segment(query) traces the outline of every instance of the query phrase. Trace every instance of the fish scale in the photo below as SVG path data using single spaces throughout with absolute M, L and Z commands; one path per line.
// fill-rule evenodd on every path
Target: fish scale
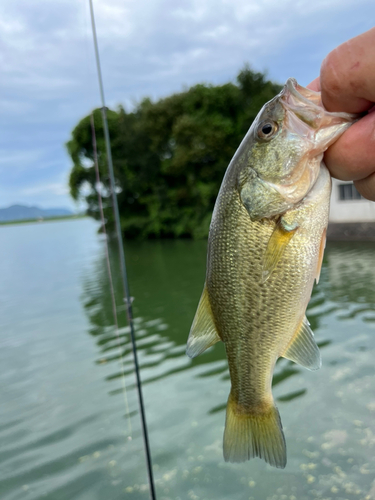
M 280 417 L 272 396 L 272 376 L 277 359 L 282 356 L 313 370 L 321 367 L 320 354 L 305 315 L 314 280 L 318 280 L 323 254 L 328 217 L 331 182 L 329 173 L 322 161 L 323 153 L 357 118 L 344 113 L 330 113 L 324 110 L 318 94 L 299 86 L 295 80 L 290 79 L 280 94 L 262 108 L 227 169 L 214 209 L 209 236 L 206 281 L 189 336 L 187 354 L 193 358 L 218 341 L 224 341 L 230 370 L 231 388 L 228 400 L 224 436 L 224 457 L 226 461 L 239 462 L 258 456 L 274 467 L 284 468 L 286 464 L 286 447 Z

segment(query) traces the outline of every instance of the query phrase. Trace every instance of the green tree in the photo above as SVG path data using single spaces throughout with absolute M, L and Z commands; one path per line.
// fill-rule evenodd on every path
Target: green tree
M 207 236 L 213 207 L 227 165 L 261 107 L 281 90 L 280 86 L 267 80 L 263 74 L 253 72 L 246 66 L 238 75 L 236 84 L 230 83 L 218 86 L 198 84 L 185 91 L 155 102 L 145 98 L 128 114 L 121 106 L 115 111 L 108 110 L 108 120 L 122 229 L 127 237 L 153 238 L 162 237 L 191 237 L 198 238 Z M 89 215 L 99 218 L 92 145 L 90 118 L 89 115 L 80 121 L 73 131 L 71 140 L 66 145 L 73 162 L 69 183 L 71 194 L 75 200 L 84 197 L 87 202 Z M 101 114 L 100 110 L 94 110 L 94 118 L 98 146 L 99 166 L 109 229 L 113 228 L 113 217 L 110 205 L 109 188 Z

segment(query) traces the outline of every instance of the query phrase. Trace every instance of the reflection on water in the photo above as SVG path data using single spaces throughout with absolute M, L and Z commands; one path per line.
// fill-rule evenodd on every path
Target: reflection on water
M 222 489 L 225 480 L 227 495 L 234 498 L 264 498 L 321 498 L 325 495 L 340 499 L 339 492 L 347 498 L 370 492 L 372 486 L 366 470 L 375 470 L 375 464 L 370 454 L 362 451 L 365 444 L 371 449 L 372 437 L 370 413 L 371 404 L 366 406 L 367 422 L 360 420 L 364 416 L 359 411 L 356 419 L 340 413 L 348 403 L 350 391 L 343 391 L 341 385 L 345 380 L 361 386 L 358 378 L 373 376 L 366 367 L 370 358 L 353 364 L 360 366 L 358 374 L 345 357 L 346 348 L 337 349 L 337 343 L 353 343 L 353 332 L 340 325 L 342 321 L 361 315 L 356 331 L 369 321 L 374 313 L 375 295 L 375 272 L 373 266 L 374 245 L 328 245 L 320 285 L 314 289 L 307 313 L 322 353 L 324 367 L 319 374 L 307 372 L 297 365 L 282 359 L 277 363 L 273 381 L 274 391 L 286 429 L 289 464 L 284 476 L 256 460 L 248 464 L 228 465 L 222 459 L 221 442 L 229 380 L 227 364 L 223 346 L 218 345 L 191 362 L 184 354 L 187 334 L 199 299 L 205 271 L 205 245 L 200 242 L 157 242 L 127 245 L 132 293 L 135 297 L 137 344 L 140 355 L 143 383 L 147 389 L 148 417 L 150 422 L 160 422 L 152 428 L 151 441 L 159 495 L 169 498 L 213 498 L 226 498 Z M 99 363 L 119 361 L 118 340 L 104 319 L 110 315 L 107 280 L 104 274 L 104 262 L 99 258 L 95 275 L 85 280 L 85 305 L 100 352 Z M 126 366 L 125 374 L 129 391 L 133 389 L 131 347 L 125 326 L 120 337 L 120 347 Z M 114 368 L 114 373 L 106 378 L 109 383 L 122 377 L 121 371 Z M 327 325 L 335 325 L 334 332 L 342 331 L 340 339 Z M 346 366 L 330 372 L 329 366 L 342 365 Z M 357 350 L 364 353 L 368 348 L 361 344 Z M 110 394 L 119 394 L 122 389 L 110 389 Z M 114 248 L 112 265 L 116 268 L 116 254 Z M 156 408 L 161 408 L 163 415 L 155 415 Z M 353 385 L 352 397 L 359 392 Z M 168 435 L 171 431 L 176 439 L 172 441 Z M 120 296 L 120 282 L 116 293 Z
M 185 357 L 186 339 L 200 294 L 201 283 L 204 279 L 206 246 L 201 242 L 179 242 L 160 242 L 132 245 L 128 245 L 128 255 L 136 300 L 134 307 L 135 315 L 135 327 L 138 349 L 142 357 L 142 370 L 150 369 L 151 376 L 143 379 L 144 385 L 190 369 L 192 365 L 189 359 Z M 96 343 L 100 350 L 99 364 L 123 360 L 120 370 L 105 378 L 109 381 L 133 374 L 133 362 L 129 331 L 126 322 L 125 308 L 121 302 L 122 290 L 116 246 L 112 245 L 111 252 L 115 291 L 120 329 L 117 335 L 114 329 L 112 309 L 109 291 L 109 282 L 103 255 L 97 260 L 95 267 L 95 273 L 85 276 L 83 287 L 83 303 L 91 325 L 90 334 L 96 337 Z M 201 365 L 202 370 L 197 377 L 213 377 L 229 381 L 229 373 L 224 349 L 221 345 L 192 361 L 194 366 Z M 333 310 L 321 307 L 325 301 L 324 295 L 319 289 L 314 289 L 310 305 L 309 319 L 313 329 L 318 329 L 321 318 Z M 301 367 L 285 360 L 279 360 L 273 380 L 274 387 L 293 375 L 300 373 Z M 306 394 L 306 389 L 291 393 L 280 396 L 278 400 L 287 401 Z M 166 360 L 180 357 L 178 366 L 165 371 Z M 319 342 L 320 349 L 330 344 L 329 339 Z M 162 312 L 164 317 L 149 319 L 154 311 L 155 317 Z M 181 315 L 182 309 L 186 309 L 186 317 Z M 110 394 L 116 394 L 122 390 L 113 390 Z M 209 413 L 215 413 L 219 409 L 213 408 Z M 219 408 L 224 411 L 226 404 L 222 404 Z M 152 244 L 153 253 L 149 253 Z M 189 309 L 185 306 L 189 303 Z
M 186 340 L 204 282 L 206 254 L 205 242 L 177 241 L 129 243 L 126 250 L 138 348 L 158 500 L 248 499 L 252 500 L 375 499 L 375 429 L 373 423 L 375 408 L 374 384 L 375 330 L 375 244 L 328 244 L 320 282 L 314 290 L 307 314 L 322 352 L 323 368 L 317 372 L 310 372 L 284 359 L 277 362 L 272 388 L 282 417 L 288 448 L 288 465 L 284 471 L 273 469 L 260 460 L 239 464 L 226 464 L 221 455 L 226 402 L 230 384 L 224 346 L 219 344 L 192 361 L 185 354 Z M 6 499 L 145 499 L 149 497 L 129 334 L 121 294 L 121 285 L 115 247 L 111 252 L 119 318 L 119 335 L 114 331 L 111 301 L 102 240 L 91 221 L 81 221 L 79 234 L 76 226 L 65 225 L 64 241 L 75 241 L 64 246 L 58 241 L 59 263 L 48 267 L 49 280 L 61 280 L 59 289 L 34 291 L 30 300 L 48 304 L 45 309 L 35 308 L 20 313 L 16 305 L 8 307 L 10 322 L 1 329 L 5 332 L 13 325 L 12 338 L 4 332 L 0 338 L 3 346 L 1 381 L 6 410 L 0 410 L 0 497 Z M 0 293 L 9 292 L 13 270 L 4 265 L 5 287 Z M 28 232 L 29 249 L 40 244 L 41 235 Z M 0 263 L 15 250 L 0 243 Z M 42 263 L 33 255 L 33 264 L 40 276 Z M 20 341 L 21 349 L 15 351 L 5 346 Z M 13 237 L 19 242 L 23 238 L 20 227 Z M 20 359 L 31 359 L 27 372 Z M 20 285 L 14 290 L 18 301 L 23 289 Z M 124 381 L 128 407 L 124 402 Z M 51 326 L 42 327 L 41 318 Z M 69 258 L 69 267 L 60 265 Z
M 347 244 L 331 244 L 330 251 L 328 257 L 328 272 L 329 288 L 327 296 L 340 303 L 341 307 L 348 305 L 345 311 L 342 311 L 342 319 L 351 319 L 360 314 L 364 321 L 375 322 L 375 316 L 374 306 L 375 302 L 375 252 L 373 243 L 356 243 Z

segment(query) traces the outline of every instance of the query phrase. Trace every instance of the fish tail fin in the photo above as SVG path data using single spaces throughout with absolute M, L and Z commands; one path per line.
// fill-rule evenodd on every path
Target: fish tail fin
M 286 464 L 286 446 L 281 421 L 278 410 L 273 404 L 263 411 L 255 413 L 250 413 L 237 403 L 231 393 L 228 399 L 224 437 L 224 459 L 228 462 L 242 462 L 254 457 L 258 457 L 263 459 L 272 466 L 279 468 L 285 468 Z

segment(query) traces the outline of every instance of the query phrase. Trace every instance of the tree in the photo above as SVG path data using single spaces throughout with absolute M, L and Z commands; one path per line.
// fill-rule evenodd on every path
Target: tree
M 238 75 L 236 84 L 230 83 L 218 86 L 197 84 L 184 92 L 153 102 L 149 99 L 142 100 L 132 112 L 127 113 L 121 106 L 115 111 L 108 110 L 108 120 L 122 229 L 128 238 L 187 237 L 207 237 L 213 206 L 227 165 L 261 107 L 279 92 L 281 87 L 265 79 L 263 74 L 253 72 L 246 66 Z M 71 195 L 75 200 L 83 196 L 87 202 L 89 215 L 99 218 L 93 158 L 90 118 L 89 115 L 80 121 L 73 131 L 71 140 L 66 145 L 73 162 L 69 183 Z M 94 110 L 94 119 L 98 145 L 99 165 L 109 230 L 114 227 L 109 194 L 109 186 L 101 114 L 100 110 Z

